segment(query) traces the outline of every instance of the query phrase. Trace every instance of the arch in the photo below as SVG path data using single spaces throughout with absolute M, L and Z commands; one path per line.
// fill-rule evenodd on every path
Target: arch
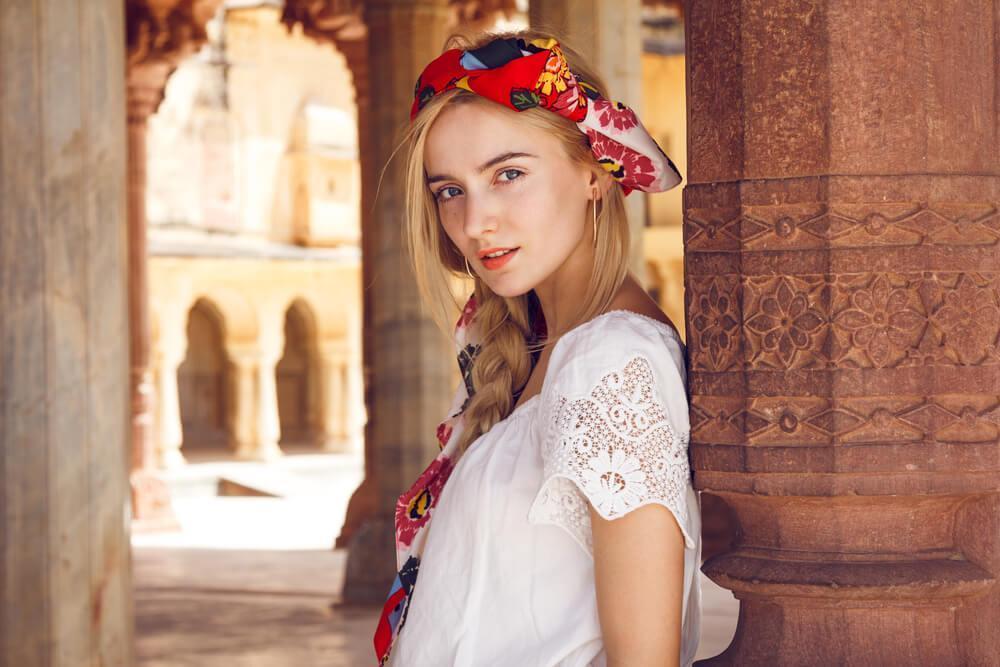
M 224 346 L 238 345 L 257 342 L 259 334 L 259 327 L 257 311 L 253 303 L 242 293 L 235 289 L 219 285 L 214 285 L 209 288 L 197 291 L 192 302 L 192 307 L 200 302 L 205 302 L 218 316 L 223 335 Z
M 211 300 L 199 297 L 188 311 L 186 331 L 187 341 L 187 352 L 177 371 L 182 433 L 182 450 L 189 458 L 191 453 L 225 449 L 229 440 L 226 415 L 229 400 L 228 359 L 225 349 L 226 321 L 222 310 Z

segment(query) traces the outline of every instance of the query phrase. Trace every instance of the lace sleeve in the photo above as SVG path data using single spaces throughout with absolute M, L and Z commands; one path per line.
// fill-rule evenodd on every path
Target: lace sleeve
M 690 473 L 687 451 L 688 431 L 676 432 L 659 395 L 652 366 L 646 356 L 636 353 L 621 366 L 603 374 L 586 395 L 577 397 L 557 391 L 544 415 L 542 441 L 543 483 L 529 510 L 529 522 L 553 524 L 564 528 L 588 553 L 593 554 L 592 537 L 588 500 L 602 517 L 611 520 L 650 503 L 660 504 L 672 512 L 683 534 L 686 548 L 695 548 L 688 521 L 687 495 Z

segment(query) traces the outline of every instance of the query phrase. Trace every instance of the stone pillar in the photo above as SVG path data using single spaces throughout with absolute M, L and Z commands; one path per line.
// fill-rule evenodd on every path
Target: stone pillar
M 348 405 L 347 365 L 348 359 L 346 347 L 343 341 L 323 342 L 319 347 L 320 408 L 318 418 L 318 435 L 320 447 L 325 451 L 338 452 L 348 451 L 347 433 Z
M 765 3 L 722 0 L 687 3 L 689 183 L 684 193 L 692 447 L 696 487 L 730 507 L 739 525 L 731 549 L 706 561 L 702 571 L 741 599 L 739 624 L 731 647 L 704 665 L 995 665 L 1000 619 L 1000 411 L 1000 251 L 1000 153 L 995 2 L 887 0 L 881 3 L 786 0 Z
M 255 356 L 252 352 L 229 348 L 227 354 L 230 363 L 227 382 L 230 399 L 227 403 L 228 432 L 231 439 L 230 447 L 239 458 L 254 459 L 256 433 L 254 417 L 255 413 Z
M 642 108 L 642 69 L 641 0 L 533 0 L 529 5 L 529 21 L 532 26 L 550 31 L 582 53 L 604 78 L 613 99 L 623 102 L 639 112 Z M 643 234 L 646 213 L 645 202 L 646 194 L 636 191 L 625 198 L 631 236 L 630 269 L 640 283 L 645 284 L 645 266 L 643 250 Z
M 378 169 L 373 158 L 373 147 L 370 90 L 370 66 L 368 54 L 368 36 L 363 39 L 337 43 L 345 54 L 352 73 L 357 109 L 359 144 L 359 154 L 361 162 L 362 285 L 371 285 L 376 274 L 375 257 L 375 235 L 372 214 L 378 182 Z M 335 542 L 335 548 L 346 547 L 360 526 L 375 515 L 378 503 L 375 486 L 375 480 L 379 472 L 376 465 L 375 444 L 372 421 L 368 419 L 362 424 L 365 477 L 350 499 L 342 529 Z M 361 399 L 366 412 L 371 413 L 374 397 L 371 376 L 374 360 L 373 355 L 372 290 L 365 289 L 362 294 L 361 349 Z
M 256 450 L 257 458 L 264 460 L 272 460 L 282 456 L 279 444 L 281 434 L 276 381 L 276 366 L 281 356 L 280 345 L 277 351 L 264 350 L 257 359 L 255 383 L 256 387 L 256 431 L 257 435 Z
M 170 338 L 165 337 L 156 345 L 155 360 L 155 373 L 158 414 L 156 421 L 158 449 L 156 453 L 157 464 L 163 468 L 178 468 L 186 463 L 181 449 L 183 442 L 183 430 L 177 381 L 178 369 L 185 357 L 186 339 L 175 336 Z M 177 325 L 183 326 L 187 318 L 178 318 Z
M 274 354 L 273 350 L 266 351 L 254 346 L 227 346 L 227 353 L 231 364 L 229 380 L 231 401 L 229 408 L 229 430 L 232 441 L 231 445 L 237 457 L 250 460 L 271 460 L 283 456 L 278 444 L 280 437 L 280 425 L 278 411 L 275 375 L 275 369 L 280 353 Z
M 156 456 L 153 426 L 153 411 L 156 401 L 150 357 L 150 341 L 146 221 L 146 135 L 148 118 L 154 112 L 162 97 L 162 91 L 171 68 L 165 63 L 156 62 L 130 67 L 127 80 L 128 160 L 128 195 L 129 341 L 131 409 L 131 481 L 133 517 L 144 528 L 175 523 L 167 486 L 155 471 Z
M 378 198 L 365 220 L 363 261 L 375 279 L 366 282 L 365 346 L 369 365 L 368 405 L 369 427 L 366 433 L 366 479 L 374 512 L 364 519 L 351 540 L 344 592 L 345 601 L 382 603 L 395 573 L 393 530 L 395 502 L 437 453 L 435 426 L 447 413 L 452 391 L 450 370 L 454 360 L 450 344 L 423 309 L 404 253 L 401 223 L 404 214 L 402 160 L 398 158 L 387 165 Z M 373 0 L 365 4 L 365 19 L 369 32 L 368 71 L 371 80 L 379 83 L 369 89 L 368 135 L 363 160 L 364 186 L 378 182 L 376 175 L 386 164 L 407 123 L 415 81 L 422 67 L 442 51 L 449 13 L 447 0 Z M 363 197 L 374 199 L 371 189 Z
M 127 471 L 128 415 L 128 367 L 122 344 L 127 336 L 126 272 L 124 19 L 122 3 L 112 0 L 67 0 L 54 11 L 38 2 L 0 3 L 0 386 L 0 654 L 0 664 L 23 666 L 134 665 Z

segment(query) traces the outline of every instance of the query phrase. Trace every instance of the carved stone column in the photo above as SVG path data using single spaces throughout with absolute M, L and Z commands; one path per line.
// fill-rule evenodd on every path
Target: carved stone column
M 611 96 L 637 110 L 642 109 L 642 69 L 641 0 L 534 0 L 529 5 L 529 20 L 531 25 L 552 31 L 582 53 L 605 79 Z M 643 231 L 645 224 L 645 194 L 637 190 L 625 198 L 631 236 L 630 269 L 641 284 L 645 284 L 646 272 L 643 249 Z
M 742 601 L 738 630 L 729 649 L 705 665 L 995 665 L 1000 611 L 1000 349 L 1000 146 L 997 98 L 996 3 L 893 0 L 878 3 L 789 0 L 758 2 L 719 1 L 687 4 L 689 183 L 684 193 L 692 447 L 697 488 L 729 505 L 739 523 L 733 548 L 705 562 L 704 572 Z
M 194 52 L 206 39 L 204 27 L 222 0 L 126 0 L 128 144 L 128 199 L 129 339 L 132 426 L 131 439 L 131 477 L 133 517 L 147 527 L 174 524 L 167 486 L 153 472 L 156 459 L 152 417 L 155 397 L 150 358 L 146 224 L 146 134 L 148 118 L 160 104 L 167 79 L 181 59 Z
M 14 666 L 134 665 L 131 573 L 127 502 L 128 364 L 122 345 L 127 336 L 125 237 L 126 146 L 123 17 L 122 2 L 114 0 L 69 0 L 53 5 L 29 2 L 0 2 L 0 564 L 0 664 Z

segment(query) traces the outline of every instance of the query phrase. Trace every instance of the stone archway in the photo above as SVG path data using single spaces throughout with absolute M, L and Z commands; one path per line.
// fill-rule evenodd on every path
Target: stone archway
M 224 321 L 220 311 L 207 299 L 199 299 L 189 311 L 187 326 L 187 354 L 178 369 L 178 388 L 183 438 L 182 451 L 187 456 L 196 451 L 226 450 L 228 438 L 226 423 L 227 406 L 229 402 L 227 357 L 224 346 Z
M 284 337 L 285 342 L 283 355 L 276 365 L 276 377 L 281 440 L 282 447 L 299 447 L 316 445 L 319 439 L 317 434 L 319 386 L 318 377 L 318 358 L 316 350 L 316 329 L 313 315 L 305 302 L 300 299 L 292 303 L 285 312 Z

